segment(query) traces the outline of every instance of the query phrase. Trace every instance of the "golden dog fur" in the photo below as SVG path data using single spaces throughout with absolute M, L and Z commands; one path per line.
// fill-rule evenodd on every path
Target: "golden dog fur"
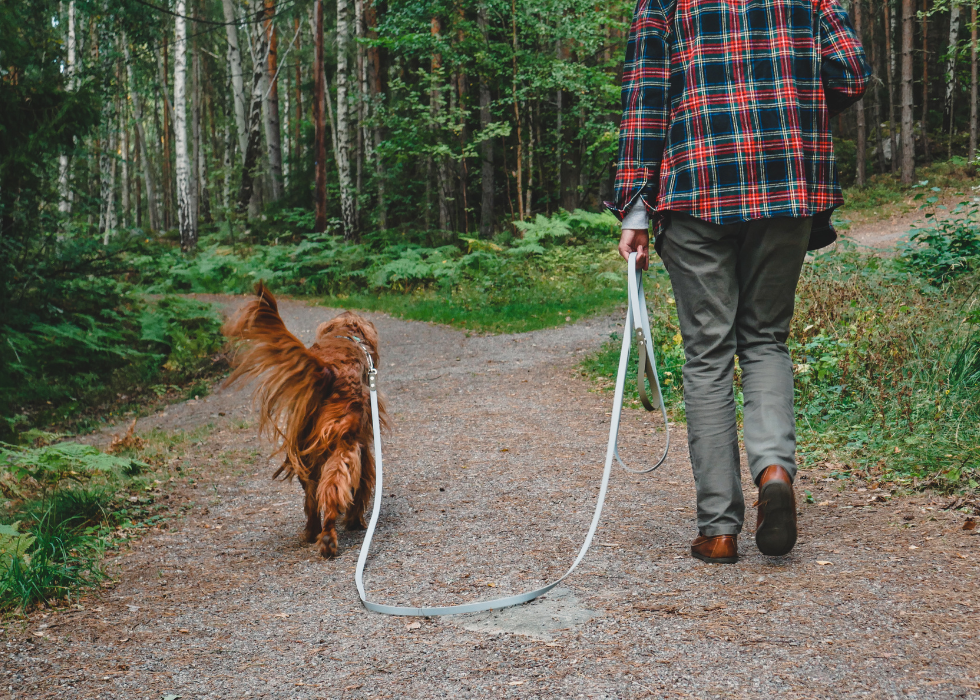
M 283 464 L 272 477 L 285 473 L 287 478 L 297 477 L 305 491 L 306 541 L 319 543 L 320 553 L 325 557 L 337 556 L 338 546 L 335 520 L 343 512 L 347 529 L 364 529 L 364 515 L 375 484 L 375 464 L 371 446 L 372 426 L 369 390 L 367 384 L 368 361 L 360 345 L 343 336 L 360 338 L 378 366 L 378 334 L 373 324 L 357 314 L 345 312 L 318 327 L 314 344 L 309 349 L 284 327 L 275 297 L 261 283 L 255 287 L 257 298 L 248 302 L 224 328 L 225 335 L 234 341 L 244 341 L 235 358 L 235 368 L 227 384 L 244 380 L 258 382 L 254 400 L 260 415 L 259 430 L 277 444 L 276 454 L 285 455 Z M 386 424 L 384 407 L 379 400 L 380 418 Z

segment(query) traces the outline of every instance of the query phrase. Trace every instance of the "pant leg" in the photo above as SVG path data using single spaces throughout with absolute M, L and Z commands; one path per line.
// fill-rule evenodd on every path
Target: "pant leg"
M 796 471 L 795 450 L 796 444 L 792 361 L 786 344 L 794 308 L 796 288 L 805 256 L 811 224 L 811 218 L 775 218 L 751 221 L 740 236 L 738 260 L 739 301 L 735 327 L 743 390 L 743 438 L 753 481 L 768 465 L 779 464 L 794 478 Z
M 697 524 L 700 532 L 707 536 L 739 533 L 744 519 L 744 502 L 741 486 L 736 410 L 733 391 L 734 359 L 736 347 L 735 324 L 739 293 L 737 276 L 739 232 L 744 225 L 717 225 L 675 212 L 667 229 L 662 254 L 673 288 L 686 358 L 683 375 L 689 446 L 697 493 Z

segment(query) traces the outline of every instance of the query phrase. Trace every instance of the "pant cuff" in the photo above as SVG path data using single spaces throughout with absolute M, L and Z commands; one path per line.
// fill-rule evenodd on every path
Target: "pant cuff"
M 736 535 L 740 534 L 742 527 L 741 525 L 715 525 L 711 526 L 699 527 L 700 534 L 707 537 L 713 537 L 723 535 Z
M 798 469 L 796 464 L 780 459 L 773 459 L 771 460 L 758 460 L 757 463 L 761 465 L 756 472 L 752 474 L 753 483 L 758 487 L 758 480 L 767 467 L 774 465 L 778 465 L 783 467 L 789 475 L 792 482 L 795 482 Z

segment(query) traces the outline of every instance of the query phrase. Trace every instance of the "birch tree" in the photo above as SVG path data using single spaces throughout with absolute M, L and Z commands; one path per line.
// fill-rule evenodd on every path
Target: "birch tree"
M 247 134 L 246 145 L 243 155 L 242 173 L 237 208 L 240 213 L 248 208 L 250 214 L 255 214 L 256 203 L 253 197 L 256 166 L 259 161 L 259 150 L 261 145 L 263 84 L 267 78 L 264 33 L 261 28 L 253 32 L 252 50 L 253 54 L 253 64 L 251 96 L 247 119 Z
M 122 38 L 124 57 L 126 67 L 128 88 L 133 111 L 134 124 L 136 137 L 147 195 L 147 207 L 150 230 L 155 231 L 160 230 L 160 212 L 143 121 L 143 116 L 141 98 L 135 84 L 132 61 L 125 35 Z
M 345 240 L 354 240 L 358 236 L 349 148 L 350 144 L 349 99 L 348 93 L 349 79 L 350 28 L 348 15 L 349 11 L 348 0 L 337 0 L 337 23 L 336 27 L 337 61 L 337 162 L 340 189 L 341 211 Z
M 264 9 L 261 0 L 255 0 L 259 12 L 264 12 L 263 30 L 265 35 L 265 61 L 268 74 L 263 82 L 264 107 L 264 122 L 269 172 L 270 195 L 271 201 L 278 201 L 282 195 L 283 172 L 280 115 L 278 89 L 278 68 L 277 53 L 278 39 L 273 20 L 275 13 L 275 0 L 264 0 Z
M 243 159 L 247 148 L 248 136 L 248 129 L 246 121 L 246 109 L 247 99 L 244 91 L 243 68 L 241 53 L 239 46 L 237 25 L 238 21 L 234 7 L 233 0 L 222 0 L 222 4 L 227 42 L 227 62 L 232 91 L 232 101 L 238 140 L 239 153 Z
M 326 230 L 327 223 L 326 196 L 326 133 L 324 110 L 325 92 L 324 53 L 323 0 L 315 0 L 314 9 L 314 44 L 315 48 L 313 72 L 314 91 L 312 109 L 314 128 L 314 155 L 315 187 L 314 191 L 315 231 L 322 232 Z
M 75 31 L 75 0 L 70 0 L 67 15 L 67 47 L 65 71 L 67 75 L 67 84 L 68 90 L 74 90 L 76 86 L 75 81 L 75 73 L 77 57 L 77 44 Z M 69 172 L 70 162 L 68 154 L 60 154 L 59 159 L 59 190 L 60 196 L 59 211 L 64 214 L 70 213 L 72 194 L 69 181 L 70 171 Z
M 177 0 L 175 9 L 174 84 L 173 104 L 175 143 L 175 167 L 178 208 L 178 221 L 181 249 L 186 252 L 193 250 L 197 243 L 197 226 L 194 181 L 188 139 L 187 108 L 187 63 L 188 41 L 186 14 L 186 0 Z
M 953 112 L 954 104 L 956 59 L 959 35 L 960 15 L 960 4 L 954 0 L 951 4 L 950 11 L 950 20 L 947 47 L 947 57 L 945 69 L 944 123 L 950 134 L 955 130 L 955 116 Z

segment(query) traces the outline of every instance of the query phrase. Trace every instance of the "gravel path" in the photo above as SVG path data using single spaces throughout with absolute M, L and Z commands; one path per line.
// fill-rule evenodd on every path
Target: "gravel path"
M 461 618 L 409 619 L 367 614 L 358 601 L 352 578 L 361 533 L 341 533 L 342 557 L 326 562 L 298 537 L 303 523 L 300 487 L 268 480 L 272 469 L 254 432 L 247 394 L 220 392 L 141 420 L 138 430 L 211 428 L 172 471 L 175 478 L 169 501 L 182 516 L 148 534 L 112 561 L 118 583 L 69 612 L 39 612 L 2 630 L 0 698 L 102 698 L 141 699 L 450 697 L 980 698 L 977 579 L 980 538 L 962 528 L 963 514 L 941 510 L 949 499 L 893 498 L 879 492 L 842 491 L 818 469 L 802 473 L 799 491 L 811 491 L 814 504 L 801 504 L 801 537 L 793 554 L 780 560 L 760 556 L 748 531 L 742 538 L 740 564 L 714 567 L 694 560 L 686 553 L 694 533 L 694 495 L 683 430 L 677 427 L 669 464 L 647 478 L 616 471 L 595 546 L 564 588 L 526 607 Z M 404 604 L 454 603 L 518 592 L 560 576 L 577 551 L 594 507 L 607 435 L 611 395 L 592 392 L 573 365 L 617 328 L 615 319 L 596 319 L 552 330 L 511 336 L 469 337 L 461 331 L 373 315 L 382 339 L 382 386 L 393 414 L 394 432 L 385 445 L 386 491 L 382 518 L 367 572 L 367 586 L 375 600 Z M 640 412 L 629 412 L 622 431 L 623 457 L 639 466 L 662 445 L 662 432 Z M 307 341 L 330 310 L 284 301 L 286 323 Z

